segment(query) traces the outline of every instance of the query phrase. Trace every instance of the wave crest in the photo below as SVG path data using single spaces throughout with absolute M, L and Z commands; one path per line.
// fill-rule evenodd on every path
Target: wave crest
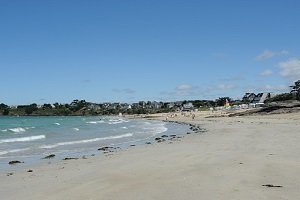
M 0 151 L 0 156 L 11 153 L 13 153 L 25 151 L 31 149 L 29 148 L 25 148 L 21 149 L 15 149 L 4 151 Z
M 40 146 L 40 148 L 45 149 L 50 149 L 55 148 L 59 146 L 71 145 L 76 144 L 88 143 L 93 142 L 106 140 L 113 139 L 118 139 L 126 137 L 130 137 L 134 135 L 131 133 L 126 133 L 128 134 L 124 134 L 115 136 L 111 136 L 100 138 L 96 138 L 83 140 L 73 141 L 57 143 L 52 145 L 44 145 Z
M 6 143 L 21 142 L 27 142 L 37 140 L 45 139 L 47 137 L 44 135 L 38 135 L 36 136 L 32 136 L 24 137 L 16 138 L 4 139 L 0 140 L 0 144 L 2 143 Z
M 21 127 L 16 127 L 18 128 L 14 128 L 8 129 L 8 130 L 15 133 L 19 133 L 26 132 L 26 129 Z

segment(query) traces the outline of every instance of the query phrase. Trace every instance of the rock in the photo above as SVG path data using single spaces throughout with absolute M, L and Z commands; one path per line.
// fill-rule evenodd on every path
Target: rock
M 155 141 L 158 141 L 162 139 L 163 138 L 158 138 L 160 137 L 156 138 L 155 137 Z
M 106 151 L 110 149 L 113 149 L 113 147 L 105 146 L 103 147 L 101 147 L 97 150 L 102 151 Z
M 160 137 L 164 138 L 168 137 L 168 135 L 163 135 Z
M 12 172 L 10 172 L 5 175 L 10 176 L 11 176 L 15 173 Z
M 158 143 L 165 142 L 167 140 L 163 139 L 161 139 L 157 141 Z
M 50 159 L 55 157 L 57 155 L 53 154 L 51 154 L 49 155 L 44 157 L 43 159 Z
M 189 132 L 185 133 L 188 134 L 192 134 Z
M 26 172 L 32 173 L 30 172 L 32 172 L 34 171 L 30 169 Z
M 11 161 L 7 164 L 12 165 L 13 165 L 21 163 L 25 163 L 17 160 L 12 160 L 14 161 Z
M 284 186 L 278 185 L 266 184 L 261 186 L 270 187 L 276 187 L 280 188 Z
M 147 145 L 151 144 L 151 142 L 147 142 L 144 144 L 149 144 Z
M 79 158 L 67 157 L 62 160 L 77 160 Z
M 170 137 L 176 137 L 176 135 L 170 135 Z
M 130 147 L 134 147 L 137 146 L 133 144 L 131 145 L 130 146 Z

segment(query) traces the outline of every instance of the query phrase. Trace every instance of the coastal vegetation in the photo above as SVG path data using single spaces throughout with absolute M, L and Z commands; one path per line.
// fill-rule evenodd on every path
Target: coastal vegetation
M 3 103 L 0 104 L 0 115 L 19 116 L 63 116 L 102 115 L 118 115 L 119 113 L 126 114 L 146 114 L 165 113 L 177 111 L 190 111 L 196 109 L 201 111 L 208 110 L 213 107 L 220 107 L 224 106 L 226 102 L 230 102 L 231 107 L 245 104 L 265 103 L 267 105 L 273 102 L 282 102 L 290 100 L 299 101 L 300 99 L 300 79 L 291 86 L 291 93 L 284 93 L 276 95 L 272 95 L 269 93 L 261 93 L 257 94 L 251 93 L 246 93 L 242 100 L 234 100 L 229 97 L 221 97 L 215 100 L 188 100 L 171 102 L 141 101 L 137 103 L 127 104 L 129 103 L 100 103 L 100 104 L 88 102 L 85 100 L 74 100 L 70 103 L 63 104 L 57 103 L 52 104 L 48 103 L 41 105 L 34 103 L 27 105 L 9 106 Z
M 130 104 L 124 103 L 104 103 L 100 104 L 88 102 L 84 100 L 79 100 L 75 99 L 70 103 L 64 104 L 56 103 L 52 104 L 48 103 L 41 105 L 34 103 L 27 105 L 9 106 L 3 103 L 0 104 L 0 115 L 19 116 L 66 116 L 99 115 L 118 115 L 119 113 L 126 114 L 145 114 L 166 113 L 181 110 L 186 105 L 191 104 L 190 108 L 192 109 L 196 108 L 200 110 L 206 110 L 210 107 L 214 107 L 216 105 L 220 104 L 220 102 L 217 104 L 215 101 L 205 100 L 179 101 L 175 102 L 163 102 L 149 101 L 147 102 L 141 101 L 137 103 Z

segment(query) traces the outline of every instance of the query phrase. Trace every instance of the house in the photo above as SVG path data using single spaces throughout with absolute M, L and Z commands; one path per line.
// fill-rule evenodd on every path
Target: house
M 100 110 L 101 108 L 101 106 L 95 103 L 89 103 L 88 105 L 88 109 L 93 110 Z
M 143 108 L 147 107 L 146 106 L 146 102 L 144 101 L 139 101 L 139 106 Z
M 174 102 L 171 102 L 167 104 L 167 108 L 171 109 L 172 108 L 176 105 L 175 104 Z
M 132 106 L 132 108 L 139 108 L 139 103 L 134 103 L 130 106 Z
M 291 87 L 291 92 L 290 93 L 294 95 L 294 96 L 299 98 L 300 100 L 300 80 L 299 80 L 295 82 L 295 85 L 289 87 Z
M 120 103 L 120 108 L 123 109 L 128 110 L 126 109 L 131 109 L 132 107 L 130 104 L 126 103 L 122 103 L 121 105 Z
M 152 108 L 156 109 L 160 109 L 162 106 L 162 104 L 158 102 L 154 101 L 152 103 L 151 101 Z
M 253 101 L 256 96 L 254 93 L 245 93 L 244 97 L 242 99 L 243 102 L 249 102 L 249 103 Z
M 267 99 L 271 98 L 271 94 L 269 93 L 258 93 L 251 103 L 258 104 L 263 104 Z
M 183 103 L 182 111 L 192 111 L 194 108 L 193 104 L 189 102 L 184 104 Z

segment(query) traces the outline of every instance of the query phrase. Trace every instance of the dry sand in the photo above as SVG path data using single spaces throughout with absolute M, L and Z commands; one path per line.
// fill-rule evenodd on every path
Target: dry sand
M 65 161 L 34 167 L 30 173 L 25 170 L 17 171 L 11 177 L 0 173 L 0 197 L 4 200 L 16 199 L 29 200 L 51 199 L 78 200 L 98 199 L 109 200 L 121 199 L 126 200 L 147 199 L 163 200 L 168 199 L 177 200 L 188 199 L 203 200 L 214 199 L 239 199 L 243 200 L 282 199 L 295 200 L 300 198 L 300 113 L 263 116 L 237 117 L 203 118 L 212 113 L 206 112 L 197 112 L 194 120 L 179 114 L 172 119 L 169 114 L 168 120 L 198 124 L 209 131 L 204 133 L 186 135 L 182 140 L 169 144 L 168 142 L 137 147 L 115 153 L 110 156 L 97 156 L 84 159 Z M 165 119 L 167 115 L 158 115 L 155 119 Z M 263 186 L 268 184 L 281 187 L 269 187 Z M 225 115 L 219 113 L 213 115 Z

